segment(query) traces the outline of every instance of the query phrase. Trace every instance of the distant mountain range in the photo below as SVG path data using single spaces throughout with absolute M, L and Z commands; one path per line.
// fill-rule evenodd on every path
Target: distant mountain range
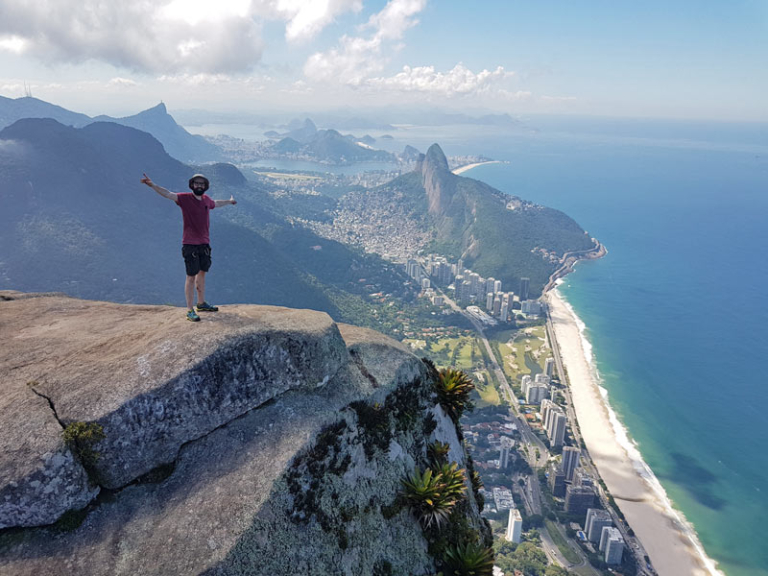
M 15 99 L 0 97 L 0 129 L 10 125 L 18 120 L 26 118 L 51 118 L 62 124 L 79 128 L 95 122 L 111 122 L 148 132 L 161 142 L 168 154 L 184 162 L 209 162 L 223 160 L 221 150 L 201 136 L 191 134 L 178 125 L 162 103 L 154 107 L 132 116 L 118 118 L 102 115 L 95 118 L 68 110 L 35 98 L 27 97 Z
M 180 251 L 182 222 L 179 208 L 139 182 L 144 171 L 159 184 L 176 191 L 186 191 L 188 178 L 200 168 L 185 165 L 167 154 L 160 143 L 146 132 L 108 122 L 95 122 L 78 129 L 50 119 L 22 119 L 0 131 L 0 171 L 3 175 L 3 209 L 0 213 L 0 288 L 28 291 L 60 291 L 79 297 L 138 303 L 182 303 L 184 268 Z M 211 197 L 227 198 L 234 193 L 238 206 L 215 209 L 212 214 L 212 240 L 214 263 L 208 294 L 214 301 L 274 304 L 323 310 L 338 318 L 349 320 L 339 302 L 364 302 L 344 287 L 356 284 L 360 276 L 389 290 L 402 284 L 402 278 L 377 257 L 362 255 L 286 221 L 282 214 L 297 210 L 279 206 L 268 194 L 248 182 L 233 165 L 219 164 L 204 167 L 212 182 Z
M 334 129 L 318 130 L 312 120 L 307 118 L 302 124 L 283 134 L 274 131 L 266 132 L 265 136 L 280 140 L 272 146 L 268 150 L 279 155 L 288 155 L 296 157 L 305 157 L 314 161 L 325 162 L 336 164 L 345 164 L 368 161 L 397 162 L 397 157 L 389 152 L 374 149 L 370 146 L 375 143 L 375 139 L 368 135 L 358 138 L 352 135 L 343 135 Z

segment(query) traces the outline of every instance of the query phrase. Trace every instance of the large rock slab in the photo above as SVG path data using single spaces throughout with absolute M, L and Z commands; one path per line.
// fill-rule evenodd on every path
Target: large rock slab
M 339 324 L 338 326 L 354 363 L 374 388 L 382 387 L 387 388 L 395 387 L 406 382 L 411 382 L 426 372 L 423 363 L 402 344 L 391 339 L 376 331 L 347 324 Z
M 323 386 L 317 387 L 322 371 L 310 372 L 302 385 L 293 387 L 198 438 L 183 443 L 166 478 L 134 483 L 92 503 L 82 525 L 67 532 L 48 527 L 0 534 L 0 573 L 21 576 L 55 573 L 65 575 L 153 575 L 184 574 L 214 576 L 242 574 L 278 576 L 296 574 L 354 576 L 373 573 L 430 574 L 436 570 L 418 522 L 408 510 L 395 507 L 401 479 L 426 462 L 426 443 L 435 438 L 450 442 L 460 466 L 465 466 L 465 457 L 452 422 L 433 404 L 429 375 L 424 365 L 401 345 L 377 333 L 344 325 L 340 327 L 346 359 Z M 208 322 L 232 322 L 280 311 L 246 306 L 241 310 L 222 311 Z M 54 346 L 47 349 L 51 372 L 58 363 L 81 371 L 88 367 L 58 354 L 63 352 Z M 361 405 L 383 410 L 388 423 L 383 430 L 377 422 L 367 421 Z M 22 361 L 12 366 L 15 382 L 30 378 Z M 47 372 L 37 366 L 46 393 L 55 393 Z M 129 370 L 124 366 L 114 369 L 114 381 L 120 381 Z M 178 311 L 168 320 L 162 312 L 156 322 L 174 324 Z M 15 393 L 43 401 L 22 386 Z M 90 390 L 109 406 L 101 386 Z M 72 382 L 60 369 L 55 382 Z M 479 513 L 472 503 L 473 523 L 480 525 Z M 129 319 L 122 329 L 139 330 Z M 40 414 L 52 413 L 50 407 L 40 405 Z M 282 316 L 289 323 L 300 318 L 288 314 Z M 150 357 L 150 367 L 162 358 Z M 68 395 L 56 396 L 61 403 Z
M 100 423 L 107 438 L 95 448 L 101 454 L 96 466 L 98 480 L 104 487 L 119 488 L 163 463 L 173 462 L 182 446 L 291 389 L 313 390 L 328 383 L 351 360 L 338 328 L 326 313 L 261 306 L 231 306 L 194 324 L 187 322 L 181 309 L 164 306 L 130 306 L 78 300 L 58 295 L 35 296 L 5 292 L 0 293 L 0 371 L 4 393 L 0 397 L 0 420 L 3 424 L 0 463 L 0 526 L 32 525 L 54 521 L 65 509 L 82 506 L 96 492 L 61 441 L 62 425 L 78 421 Z

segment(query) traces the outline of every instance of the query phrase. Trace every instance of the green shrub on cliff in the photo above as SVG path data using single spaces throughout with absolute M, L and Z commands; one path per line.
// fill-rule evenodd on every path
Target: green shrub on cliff
M 94 446 L 106 438 L 102 426 L 94 422 L 89 423 L 77 421 L 67 425 L 63 431 L 62 436 L 65 443 L 70 449 L 79 459 L 85 468 L 89 468 L 95 466 L 101 454 L 94 450 Z
M 439 403 L 443 409 L 451 418 L 454 422 L 458 422 L 465 410 L 470 411 L 474 409 L 474 405 L 470 399 L 470 394 L 474 388 L 474 384 L 468 375 L 462 371 L 451 368 L 446 368 L 439 371 L 439 376 L 435 381 L 435 390 Z
M 452 575 L 457 576 L 491 576 L 493 573 L 494 557 L 493 550 L 485 547 L 477 543 L 469 543 L 460 546 L 450 547 L 445 551 L 444 560 Z
M 463 495 L 465 490 L 464 479 L 464 471 L 457 469 L 456 463 L 449 465 L 445 465 L 437 471 L 428 468 L 422 472 L 417 469 L 411 477 L 402 481 L 403 490 L 400 494 L 402 498 L 415 514 L 424 528 L 428 529 L 434 526 L 439 529 L 447 520 L 453 508 Z

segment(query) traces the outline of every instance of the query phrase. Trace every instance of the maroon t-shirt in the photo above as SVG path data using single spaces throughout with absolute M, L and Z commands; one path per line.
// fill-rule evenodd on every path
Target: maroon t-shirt
M 183 238 L 182 243 L 196 245 L 210 243 L 209 234 L 209 211 L 215 208 L 215 202 L 208 196 L 204 194 L 201 200 L 196 199 L 194 193 L 177 193 L 177 203 L 181 208 L 183 216 Z

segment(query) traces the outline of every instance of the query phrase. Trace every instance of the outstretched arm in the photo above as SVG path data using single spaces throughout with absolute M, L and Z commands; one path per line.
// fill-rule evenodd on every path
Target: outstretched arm
M 220 207 L 228 205 L 234 205 L 237 203 L 232 194 L 229 200 L 215 200 L 215 207 Z
M 170 191 L 153 183 L 153 181 L 145 174 L 142 175 L 144 176 L 141 180 L 142 183 L 148 186 L 154 190 L 160 195 L 173 201 L 177 203 L 177 194 Z

